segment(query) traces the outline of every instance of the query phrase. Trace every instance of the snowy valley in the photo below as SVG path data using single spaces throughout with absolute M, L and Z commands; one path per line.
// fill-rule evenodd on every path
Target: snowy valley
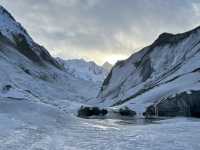
M 102 66 L 98 66 L 93 62 L 87 62 L 84 60 L 66 60 L 52 57 L 46 49 L 34 41 L 20 23 L 19 24 L 5 8 L 0 7 L 0 123 L 0 150 L 133 150 L 170 150 L 182 150 L 186 149 L 191 150 L 198 150 L 200 147 L 198 140 L 200 137 L 200 119 L 188 117 L 200 117 L 200 111 L 199 93 L 200 87 L 200 27 L 185 33 L 176 35 L 164 33 L 151 45 L 134 54 L 126 60 L 116 63 L 111 70 L 111 64 L 106 63 Z M 100 119 L 85 119 L 77 117 L 78 110 L 82 105 L 90 107 L 97 107 L 108 110 L 108 118 Z M 128 108 L 136 113 L 139 119 L 130 118 L 122 119 L 117 117 L 113 118 L 111 114 L 119 111 L 121 108 Z M 149 116 L 157 116 L 172 117 L 177 116 L 180 118 L 175 118 L 148 120 L 143 119 Z M 185 119 L 183 116 L 189 116 Z

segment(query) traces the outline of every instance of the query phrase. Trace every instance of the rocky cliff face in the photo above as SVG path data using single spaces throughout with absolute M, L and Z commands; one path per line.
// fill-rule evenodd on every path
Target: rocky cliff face
M 144 48 L 140 51 L 134 54 L 126 60 L 118 62 L 112 69 L 110 73 L 103 83 L 101 90 L 99 94 L 98 98 L 102 105 L 107 106 L 116 106 L 127 105 L 133 109 L 139 114 L 143 113 L 151 106 L 160 106 L 160 114 L 168 116 L 175 115 L 188 114 L 187 112 L 181 113 L 174 108 L 181 107 L 178 104 L 178 99 L 176 96 L 185 92 L 192 96 L 195 92 L 194 91 L 198 92 L 200 89 L 200 75 L 199 71 L 200 65 L 200 26 L 188 32 L 180 34 L 175 34 L 165 33 L 161 34 L 155 42 L 151 45 Z M 187 98 L 181 98 L 187 105 L 188 109 L 192 109 L 195 108 L 186 101 Z M 197 107 L 200 102 L 197 98 L 191 98 L 193 102 Z M 173 105 L 170 104 L 172 97 L 176 97 L 177 98 L 173 98 Z M 169 112 L 167 113 L 161 113 L 161 111 L 164 112 Z M 183 112 L 182 108 L 180 112 Z
M 21 24 L 17 22 L 7 10 L 1 6 L 0 7 L 0 34 L 2 41 L 2 45 L 4 40 L 5 41 L 16 48 L 16 50 L 29 59 L 35 63 L 42 65 L 44 65 L 47 63 L 51 63 L 49 64 L 56 66 L 54 67 L 60 68 L 61 67 L 54 58 L 51 57 L 47 50 L 43 47 L 34 42 L 27 32 L 21 25 Z

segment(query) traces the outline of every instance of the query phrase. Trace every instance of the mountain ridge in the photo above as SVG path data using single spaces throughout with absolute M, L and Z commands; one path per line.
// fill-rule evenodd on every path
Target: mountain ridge
M 60 58 L 57 58 L 57 61 L 65 68 L 66 72 L 77 78 L 83 79 L 84 80 L 91 81 L 97 83 L 101 83 L 106 77 L 108 73 L 108 70 L 104 69 L 102 66 L 98 66 L 95 62 L 90 61 L 86 61 L 83 59 L 74 59 L 64 60 Z
M 110 73 L 106 79 L 105 79 L 98 97 L 102 105 L 108 106 L 129 105 L 133 109 L 137 109 L 138 113 L 143 113 L 147 107 L 157 101 L 160 101 L 161 97 L 169 97 L 175 94 L 171 93 L 179 93 L 178 91 L 186 92 L 188 88 L 195 89 L 192 85 L 192 81 L 198 85 L 197 76 L 195 81 L 191 80 L 190 82 L 185 81 L 185 86 L 181 89 L 178 79 L 183 78 L 189 78 L 189 76 L 194 76 L 198 75 L 193 71 L 198 69 L 200 65 L 197 59 L 199 57 L 200 49 L 200 39 L 199 41 L 200 33 L 200 27 L 198 27 L 185 33 L 177 34 L 162 33 L 151 45 L 144 48 L 140 51 L 132 55 L 126 60 L 118 62 L 112 69 Z M 178 83 L 173 84 L 174 91 L 167 89 L 162 89 L 162 87 L 173 86 L 171 85 L 176 82 Z M 159 93 L 156 92 L 155 89 L 162 90 L 159 98 Z M 143 97 L 148 94 L 151 93 L 148 101 L 148 97 Z M 187 108 L 192 107 L 190 103 Z M 197 85 L 196 89 L 199 89 Z M 190 64 L 190 67 L 187 65 Z
M 53 105 L 69 104 L 69 101 L 74 102 L 85 102 L 91 98 L 96 96 L 99 85 L 90 81 L 87 81 L 75 78 L 70 74 L 65 71 L 63 66 L 53 57 L 49 53 L 44 47 L 36 43 L 30 36 L 26 31 L 10 14 L 4 7 L 0 7 L 0 69 L 2 70 L 0 73 L 0 97 L 3 98 L 20 99 L 24 99 L 34 101 L 38 101 L 43 103 L 47 103 Z M 89 94 L 88 91 L 92 91 Z

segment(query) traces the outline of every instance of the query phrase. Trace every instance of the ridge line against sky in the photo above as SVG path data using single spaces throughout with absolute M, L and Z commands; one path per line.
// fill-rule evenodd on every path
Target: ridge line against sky
M 152 43 L 160 33 L 165 32 L 177 33 L 186 31 L 200 25 L 200 0 L 122 0 L 124 1 L 118 0 L 41 0 L 36 2 L 35 0 L 2 0 L 0 4 L 4 6 L 27 30 L 34 40 L 48 49 L 53 56 L 57 57 L 61 57 L 65 59 L 82 58 L 95 61 L 99 64 L 103 64 L 106 61 L 114 63 L 119 59 L 125 59 L 137 50 Z

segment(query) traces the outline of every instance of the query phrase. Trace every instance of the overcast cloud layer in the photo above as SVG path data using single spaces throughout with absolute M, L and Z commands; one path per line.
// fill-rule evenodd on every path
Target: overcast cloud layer
M 43 45 L 55 56 L 59 56 L 67 59 L 70 58 L 84 58 L 94 60 L 99 63 L 102 63 L 107 60 L 113 62 L 117 59 L 121 59 L 127 57 L 138 49 L 150 44 L 161 32 L 169 32 L 176 33 L 188 30 L 200 25 L 200 0 L 2 0 L 1 4 L 10 11 L 13 15 L 28 31 L 35 40 L 37 42 Z

